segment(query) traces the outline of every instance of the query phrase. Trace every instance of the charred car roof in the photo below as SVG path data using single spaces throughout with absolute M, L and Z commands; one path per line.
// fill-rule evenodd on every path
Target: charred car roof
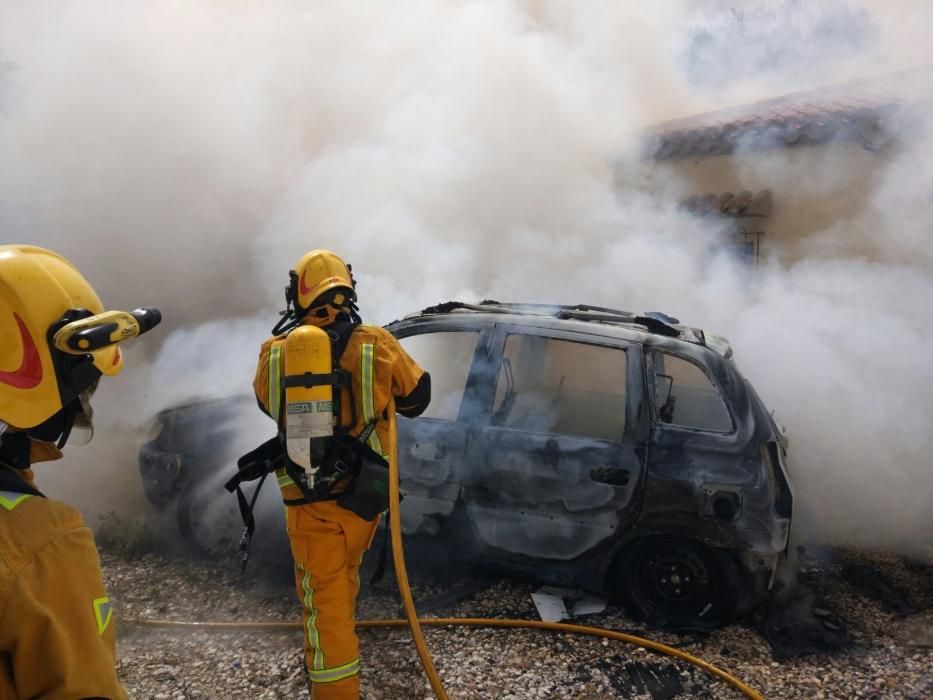
M 732 358 L 732 349 L 727 339 L 700 329 L 682 325 L 678 319 L 660 312 L 637 313 L 610 308 L 583 304 L 565 305 L 506 303 L 485 299 L 477 304 L 451 301 L 432 306 L 393 322 L 386 327 L 390 330 L 401 324 L 406 325 L 434 321 L 444 317 L 471 317 L 477 320 L 491 322 L 503 322 L 503 316 L 520 316 L 522 324 L 549 327 L 569 326 L 580 330 L 584 325 L 587 331 L 642 342 L 664 339 L 674 339 L 709 348 L 726 359 Z M 600 333 L 596 329 L 610 331 Z

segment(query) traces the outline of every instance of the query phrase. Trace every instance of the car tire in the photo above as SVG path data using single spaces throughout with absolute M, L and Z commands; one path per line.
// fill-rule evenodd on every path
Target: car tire
M 734 615 L 738 598 L 740 577 L 734 560 L 727 552 L 709 547 L 689 538 L 673 536 L 646 536 L 637 540 L 623 551 L 612 571 L 611 589 L 622 598 L 629 613 L 653 626 L 675 629 L 712 628 L 728 623 Z

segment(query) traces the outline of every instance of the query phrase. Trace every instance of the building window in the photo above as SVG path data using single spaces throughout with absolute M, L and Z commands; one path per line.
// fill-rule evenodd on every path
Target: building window
M 773 201 L 772 193 L 768 190 L 762 190 L 755 194 L 748 190 L 744 190 L 737 195 L 729 191 L 722 194 L 711 193 L 704 196 L 696 195 L 688 198 L 681 203 L 680 207 L 694 216 L 709 218 L 722 223 L 724 228 L 720 244 L 716 246 L 716 251 L 726 251 L 750 266 L 757 266 L 760 254 L 760 247 L 764 233 L 763 226 L 772 209 Z
M 759 258 L 761 239 L 765 232 L 759 230 L 747 230 L 745 227 L 739 226 L 731 233 L 731 240 L 728 245 L 731 250 L 739 260 L 751 266 L 757 266 Z

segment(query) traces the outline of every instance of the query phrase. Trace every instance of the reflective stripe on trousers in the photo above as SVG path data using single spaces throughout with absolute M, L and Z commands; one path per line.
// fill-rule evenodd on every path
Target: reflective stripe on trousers
M 360 662 L 358 658 L 348 663 L 337 667 L 328 669 L 314 670 L 309 670 L 308 675 L 311 682 L 316 683 L 330 683 L 342 680 L 350 677 L 360 672 Z
M 301 563 L 297 563 L 298 568 L 302 575 L 301 586 L 303 594 L 303 604 L 308 613 L 308 618 L 305 631 L 313 653 L 312 670 L 309 668 L 309 676 L 315 671 L 325 671 L 324 663 L 324 654 L 321 647 L 320 634 L 316 626 L 318 611 L 314 606 L 313 591 L 310 574 Z

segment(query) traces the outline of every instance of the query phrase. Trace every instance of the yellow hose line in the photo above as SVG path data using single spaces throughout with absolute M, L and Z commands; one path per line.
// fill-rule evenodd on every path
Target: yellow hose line
M 431 655 L 427 648 L 414 605 L 409 583 L 403 548 L 400 517 L 400 500 L 397 437 L 397 421 L 394 400 L 390 400 L 387 410 L 389 418 L 389 432 L 392 445 L 389 464 L 389 512 L 393 558 L 396 576 L 404 610 L 421 663 L 438 700 L 450 700 L 435 669 Z
M 436 627 L 447 626 L 471 626 L 475 627 L 539 629 L 601 637 L 624 642 L 686 661 L 717 677 L 738 690 L 746 697 L 755 700 L 765 700 L 762 695 L 739 679 L 700 658 L 673 647 L 640 637 L 607 629 L 562 623 L 533 620 L 470 618 L 419 618 L 420 625 Z M 254 622 L 192 622 L 143 619 L 143 620 L 122 619 L 118 622 L 125 625 L 172 629 L 185 629 L 193 631 L 208 630 L 281 631 L 299 631 L 303 629 L 301 622 L 280 622 L 276 621 Z M 406 619 L 388 620 L 361 620 L 356 623 L 357 628 L 371 629 L 410 626 Z

